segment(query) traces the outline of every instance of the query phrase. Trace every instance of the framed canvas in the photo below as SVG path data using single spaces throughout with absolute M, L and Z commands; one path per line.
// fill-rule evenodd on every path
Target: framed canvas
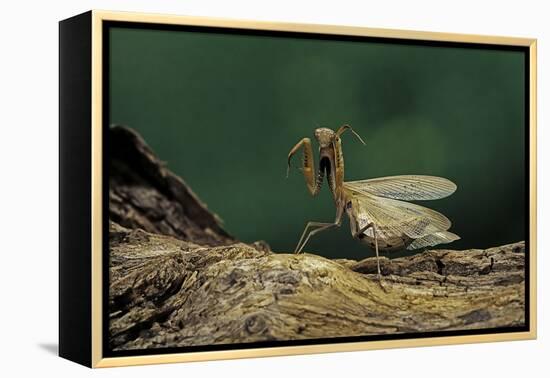
M 275 23 L 161 15 L 91 11 L 60 22 L 60 263 L 59 354 L 89 367 L 97 367 L 527 339 L 536 338 L 536 40 L 531 39 L 304 24 Z

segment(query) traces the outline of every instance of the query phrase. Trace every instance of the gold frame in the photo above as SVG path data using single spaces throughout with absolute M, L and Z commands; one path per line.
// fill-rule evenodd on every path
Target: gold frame
M 265 22 L 198 17 L 103 11 L 93 10 L 92 16 L 92 168 L 92 294 L 92 367 L 106 367 L 243 358 L 351 351 L 405 347 L 411 347 L 534 339 L 537 337 L 536 328 L 536 162 L 536 39 L 508 37 L 442 33 L 328 25 Z M 208 26 L 275 31 L 284 31 L 393 38 L 417 40 L 461 42 L 467 43 L 508 45 L 529 47 L 530 57 L 530 111 L 530 205 L 530 233 L 529 237 L 530 253 L 530 293 L 530 331 L 507 333 L 392 340 L 261 348 L 204 352 L 196 352 L 102 358 L 102 351 L 102 215 L 102 25 L 103 21 L 119 21 L 181 25 Z

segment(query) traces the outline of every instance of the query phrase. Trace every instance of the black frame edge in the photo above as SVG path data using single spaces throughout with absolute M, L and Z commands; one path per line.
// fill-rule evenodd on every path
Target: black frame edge
M 92 367 L 91 286 L 91 153 L 92 31 L 92 12 L 90 11 L 59 22 L 59 356 L 88 367 Z

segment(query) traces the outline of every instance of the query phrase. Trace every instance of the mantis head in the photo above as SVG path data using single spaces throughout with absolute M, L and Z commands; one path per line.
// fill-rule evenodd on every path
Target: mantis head
M 328 128 L 318 128 L 316 129 L 315 130 L 314 135 L 319 144 L 321 148 L 329 147 L 331 145 L 335 138 L 336 134 L 332 129 Z
M 346 130 L 350 130 L 359 140 L 364 146 L 366 144 L 361 137 L 353 130 L 351 126 L 347 125 L 342 125 L 336 132 L 329 128 L 317 128 L 314 133 L 314 135 L 320 146 L 322 148 L 328 147 L 343 134 Z

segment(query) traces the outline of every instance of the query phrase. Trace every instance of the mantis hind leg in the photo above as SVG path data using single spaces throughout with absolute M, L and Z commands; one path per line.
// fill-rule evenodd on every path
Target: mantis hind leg
M 376 226 L 371 222 L 357 231 L 353 233 L 353 237 L 356 238 L 370 228 L 372 228 L 375 242 L 375 250 L 377 262 L 377 271 L 379 281 L 381 278 L 381 273 L 380 264 L 379 253 L 378 242 Z

